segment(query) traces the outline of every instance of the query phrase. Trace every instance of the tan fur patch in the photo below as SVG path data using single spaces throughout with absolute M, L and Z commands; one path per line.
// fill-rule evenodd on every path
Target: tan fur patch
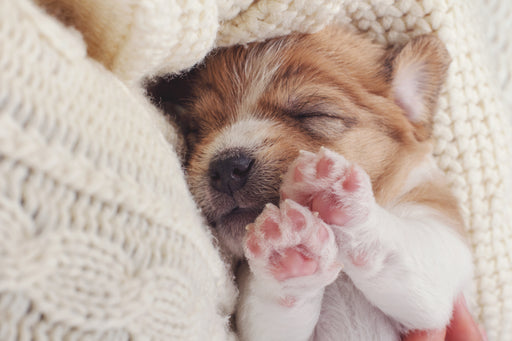
M 316 152 L 322 145 L 335 151 L 363 167 L 370 176 L 377 201 L 383 206 L 395 203 L 412 202 L 427 205 L 447 216 L 457 226 L 462 224 L 455 202 L 446 187 L 437 183 L 421 184 L 403 196 L 405 182 L 409 174 L 431 154 L 431 146 L 429 141 L 430 119 L 435 106 L 440 85 L 444 79 L 447 65 L 445 50 L 434 37 L 419 38 L 403 48 L 391 52 L 358 35 L 342 29 L 331 28 L 314 35 L 297 34 L 263 43 L 256 43 L 219 50 L 213 53 L 197 71 L 188 110 L 195 127 L 193 138 L 189 138 L 190 150 L 187 167 L 192 190 L 205 212 L 218 211 L 219 196 L 208 193 L 207 168 L 210 161 L 220 151 L 208 149 L 226 134 L 226 127 L 235 126 L 239 121 L 274 122 L 274 126 L 262 128 L 255 124 L 255 129 L 264 130 L 260 143 L 254 143 L 248 152 L 256 159 L 255 164 L 265 176 L 254 175 L 247 182 L 247 196 L 252 197 L 248 192 L 259 190 L 263 199 L 276 200 L 282 175 L 301 149 Z M 425 93 L 417 94 L 426 100 L 422 109 L 425 115 L 420 122 L 410 122 L 407 111 L 396 101 L 392 78 L 400 72 L 399 68 L 419 60 L 426 65 L 425 74 L 432 82 Z M 251 135 L 250 129 L 242 134 Z M 252 199 L 260 206 L 259 199 Z M 243 203 L 244 199 L 233 199 Z

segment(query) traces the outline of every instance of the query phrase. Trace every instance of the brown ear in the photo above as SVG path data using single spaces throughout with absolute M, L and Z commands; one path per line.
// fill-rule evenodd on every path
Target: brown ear
M 405 112 L 407 117 L 415 128 L 416 137 L 421 141 L 430 137 L 432 128 L 432 116 L 436 108 L 440 89 L 445 79 L 451 59 L 446 48 L 439 38 L 433 35 L 425 35 L 414 38 L 403 47 L 390 51 L 387 56 L 387 64 L 391 69 L 392 93 L 395 101 Z

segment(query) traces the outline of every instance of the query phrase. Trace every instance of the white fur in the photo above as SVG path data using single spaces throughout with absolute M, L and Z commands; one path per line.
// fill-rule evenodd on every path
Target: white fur
M 471 256 L 468 248 L 455 231 L 444 222 L 435 211 L 425 206 L 405 204 L 386 210 L 374 202 L 364 203 L 372 207 L 366 219 L 357 219 L 357 224 L 348 227 L 330 226 L 336 235 L 339 249 L 339 259 L 345 266 L 337 280 L 326 287 L 308 288 L 302 295 L 294 293 L 296 301 L 291 307 L 282 304 L 282 298 L 287 295 L 287 280 L 280 284 L 245 269 L 240 275 L 240 290 L 241 294 L 237 318 L 237 325 L 243 340 L 340 340 L 398 340 L 401 332 L 416 329 L 437 329 L 446 326 L 450 320 L 454 300 L 471 278 L 472 270 Z M 431 163 L 426 161 L 425 170 L 419 169 L 412 173 L 409 184 L 420 184 L 420 177 L 427 181 L 432 174 Z M 364 254 L 369 261 L 362 265 L 353 264 L 351 255 Z M 369 182 L 362 185 L 361 191 L 370 191 Z
M 257 119 L 251 118 L 244 119 L 240 119 L 233 123 L 223 128 L 217 135 L 212 143 L 208 144 L 205 153 L 208 157 L 208 162 L 215 155 L 223 151 L 228 150 L 234 147 L 241 148 L 251 151 L 257 149 L 265 139 L 269 137 L 269 131 L 273 131 L 276 130 L 276 123 L 270 120 Z
M 414 188 L 426 182 L 431 181 L 435 182 L 438 178 L 443 178 L 444 176 L 441 171 L 437 166 L 436 162 L 432 156 L 428 154 L 422 161 L 419 165 L 412 169 L 407 178 L 402 188 L 400 195 L 402 195 L 410 191 Z
M 277 71 L 281 65 L 281 61 L 279 57 L 281 53 L 280 51 L 287 41 L 276 41 L 268 44 L 266 50 L 260 51 L 254 49 L 250 49 L 246 60 L 257 60 L 257 63 L 251 62 L 246 62 L 242 72 L 246 78 L 252 81 L 248 84 L 244 84 L 241 79 L 236 66 L 234 64 L 231 74 L 234 78 L 234 83 L 240 87 L 238 88 L 240 95 L 238 104 L 237 102 L 238 117 L 243 118 L 250 117 L 253 113 L 253 109 L 263 94 L 267 89 Z
M 421 62 L 416 62 L 414 63 L 410 63 L 401 67 L 396 74 L 393 80 L 393 90 L 395 98 L 400 106 L 405 110 L 409 119 L 413 122 L 417 122 L 422 121 L 425 110 L 424 100 L 422 98 L 421 84 L 424 83 L 423 76 L 425 64 Z

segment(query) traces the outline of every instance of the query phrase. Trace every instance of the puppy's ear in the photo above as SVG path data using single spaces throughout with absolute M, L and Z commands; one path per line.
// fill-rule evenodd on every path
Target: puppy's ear
M 413 39 L 401 48 L 396 48 L 388 52 L 386 62 L 391 78 L 392 94 L 395 101 L 405 112 L 407 117 L 414 127 L 417 139 L 421 141 L 430 138 L 432 127 L 432 116 L 436 108 L 440 89 L 445 79 L 451 59 L 444 44 L 435 35 L 423 35 Z

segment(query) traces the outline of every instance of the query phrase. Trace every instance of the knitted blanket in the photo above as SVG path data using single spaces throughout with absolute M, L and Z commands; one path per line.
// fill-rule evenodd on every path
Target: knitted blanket
M 198 62 L 215 47 L 248 42 L 297 31 L 314 32 L 329 24 L 351 25 L 383 44 L 402 43 L 416 35 L 433 31 L 445 42 L 453 60 L 435 119 L 435 155 L 461 204 L 474 257 L 475 275 L 470 293 L 473 313 L 486 328 L 490 340 L 512 340 L 512 156 L 510 148 L 512 140 L 512 41 L 508 33 L 511 29 L 512 4 L 507 0 L 477 0 L 472 2 L 452 0 L 395 1 L 387 0 L 110 0 L 0 0 L 0 340 L 51 340 L 74 339 L 103 340 L 217 340 L 236 339 L 229 329 L 229 315 L 233 312 L 236 293 L 232 280 L 188 191 L 175 149 L 176 133 L 144 96 L 141 83 L 156 75 L 181 72 Z

